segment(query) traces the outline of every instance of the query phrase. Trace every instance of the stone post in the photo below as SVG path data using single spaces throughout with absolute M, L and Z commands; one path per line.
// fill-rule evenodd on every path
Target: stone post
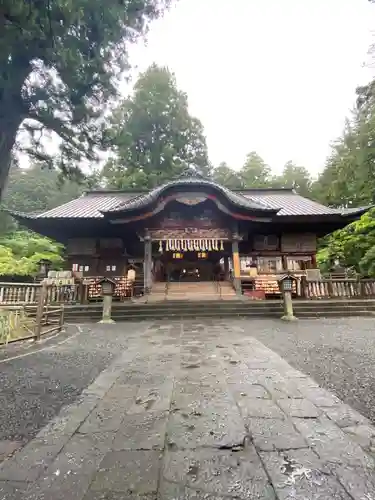
M 240 267 L 239 248 L 239 235 L 236 233 L 234 233 L 232 239 L 232 250 L 233 272 L 233 284 L 237 295 L 242 296 L 241 281 L 240 277 L 241 273 Z
M 102 318 L 99 322 L 99 323 L 104 324 L 112 324 L 116 322 L 111 318 L 112 300 L 112 295 L 104 295 L 103 297 L 103 301 Z
M 285 275 L 281 277 L 278 281 L 283 300 L 284 308 L 284 314 L 281 319 L 285 321 L 294 321 L 298 319 L 294 315 L 292 298 L 293 286 L 295 286 L 297 281 L 295 277 L 289 274 L 285 274 Z
M 99 283 L 102 288 L 103 299 L 102 308 L 103 306 L 102 313 L 102 318 L 98 323 L 105 324 L 112 324 L 116 322 L 111 318 L 112 303 L 112 299 L 114 291 L 116 286 L 116 282 L 108 278 L 103 278 Z
M 291 291 L 284 291 L 283 294 L 284 310 L 284 314 L 281 319 L 285 321 L 296 321 L 297 319 L 294 315 L 292 298 L 292 294 Z

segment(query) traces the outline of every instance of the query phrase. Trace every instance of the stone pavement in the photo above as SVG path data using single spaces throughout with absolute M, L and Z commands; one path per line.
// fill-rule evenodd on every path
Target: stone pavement
M 375 430 L 365 418 L 271 351 L 236 324 L 185 321 L 172 323 L 157 323 L 139 330 L 139 337 L 132 336 L 126 349 L 82 394 L 76 403 L 66 407 L 23 448 L 0 465 L 0 500 L 49 500 L 217 500 L 232 499 L 375 500 Z M 103 327 L 103 335 L 111 336 L 111 327 Z

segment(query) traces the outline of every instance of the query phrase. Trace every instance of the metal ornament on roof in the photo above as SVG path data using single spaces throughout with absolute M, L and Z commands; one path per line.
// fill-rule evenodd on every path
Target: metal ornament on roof
M 159 252 L 161 253 L 164 251 L 176 251 L 180 252 L 195 251 L 200 251 L 204 252 L 211 251 L 224 251 L 224 244 L 223 240 L 215 239 L 168 239 L 164 241 L 159 239 Z

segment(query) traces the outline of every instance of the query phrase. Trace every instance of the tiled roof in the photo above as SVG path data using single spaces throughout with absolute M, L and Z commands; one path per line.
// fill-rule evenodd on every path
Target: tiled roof
M 237 201 L 237 205 L 251 209 L 263 210 L 277 212 L 277 216 L 298 216 L 321 215 L 352 215 L 364 213 L 369 207 L 354 209 L 333 209 L 303 197 L 299 195 L 290 189 L 250 189 L 239 191 L 233 191 L 223 188 L 228 196 Z M 120 210 L 124 205 L 134 207 L 143 206 L 145 200 L 149 200 L 149 193 L 113 191 L 93 191 L 67 203 L 40 214 L 23 214 L 16 212 L 10 212 L 17 217 L 34 219 L 57 218 L 89 218 L 100 219 L 104 217 L 103 213 Z
M 250 189 L 242 192 L 243 196 L 247 197 L 250 196 L 264 203 L 273 208 L 280 209 L 277 215 L 280 216 L 316 215 L 333 214 L 342 213 L 339 210 L 330 208 L 307 198 L 301 196 L 291 189 L 281 189 L 269 190 L 265 189 L 253 190 Z
M 140 195 L 133 199 L 126 200 L 114 208 L 107 209 L 108 212 L 115 212 L 126 211 L 141 208 L 158 199 L 168 188 L 175 187 L 188 188 L 205 186 L 213 188 L 222 193 L 234 204 L 243 208 L 251 210 L 264 211 L 275 211 L 275 207 L 271 207 L 259 200 L 254 199 L 251 195 L 244 197 L 241 193 L 233 191 L 225 187 L 210 180 L 198 177 L 181 177 L 181 178 L 168 182 L 146 193 Z
M 110 192 L 101 191 L 103 192 L 90 192 L 76 199 L 43 213 L 37 215 L 36 218 L 103 218 L 103 214 L 101 212 L 113 208 L 128 199 L 133 199 L 138 193 Z

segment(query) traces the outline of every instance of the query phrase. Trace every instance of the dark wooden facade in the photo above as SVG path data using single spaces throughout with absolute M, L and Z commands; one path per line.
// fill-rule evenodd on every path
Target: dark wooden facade
M 130 265 L 136 266 L 144 281 L 144 290 L 150 289 L 155 280 L 169 279 L 170 273 L 184 265 L 199 266 L 201 279 L 208 279 L 210 270 L 221 264 L 225 279 L 229 277 L 229 267 L 234 285 L 240 294 L 241 281 L 279 273 L 287 269 L 298 273 L 316 267 L 317 238 L 344 226 L 361 216 L 367 208 L 349 211 L 328 208 L 300 196 L 291 190 L 260 190 L 232 191 L 209 180 L 196 177 L 182 177 L 148 192 L 141 193 L 100 191 L 88 193 L 83 197 L 39 215 L 31 215 L 12 212 L 13 216 L 32 230 L 62 242 L 66 247 L 66 267 L 85 277 L 105 276 L 118 277 L 125 276 Z M 275 286 L 275 279 L 269 279 L 264 291 L 271 293 Z

